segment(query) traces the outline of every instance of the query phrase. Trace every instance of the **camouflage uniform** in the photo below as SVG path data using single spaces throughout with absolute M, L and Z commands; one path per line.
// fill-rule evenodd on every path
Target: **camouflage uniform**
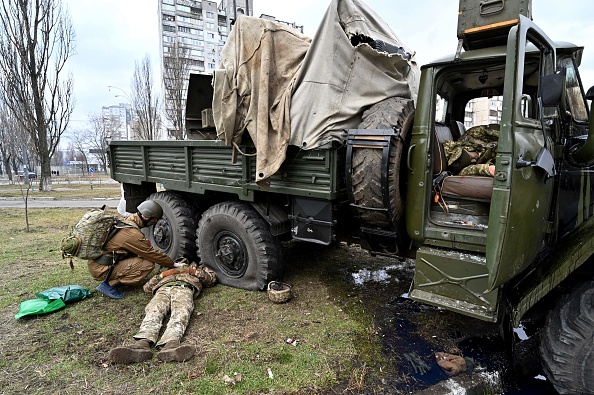
M 144 224 L 138 214 L 134 214 L 123 220 L 134 224 L 137 226 L 121 228 L 105 245 L 105 249 L 111 254 L 112 252 L 124 257 L 118 263 L 114 268 L 109 280 L 109 286 L 128 285 L 136 285 L 141 283 L 152 271 L 156 263 L 165 267 L 173 267 L 174 262 L 170 257 L 158 250 L 154 249 L 139 228 L 143 228 Z M 88 262 L 88 269 L 95 280 L 100 281 L 104 280 L 110 267 L 91 259 Z
M 185 331 L 194 307 L 194 298 L 200 294 L 203 286 L 210 287 L 216 283 L 216 275 L 211 269 L 201 266 L 197 268 L 193 265 L 188 268 L 180 269 L 171 269 L 155 276 L 145 284 L 143 288 L 145 292 L 154 295 L 145 308 L 145 317 L 142 322 L 138 333 L 133 336 L 136 340 L 146 339 L 158 347 L 162 346 L 171 341 L 180 341 Z M 159 340 L 159 333 L 166 315 L 170 312 L 170 318 L 163 334 Z
M 477 154 L 476 162 L 470 163 L 458 172 L 459 175 L 474 175 L 491 176 L 489 169 L 489 165 L 493 165 L 493 161 L 495 154 L 499 137 L 499 131 L 485 126 L 476 126 L 467 130 L 465 134 L 455 141 L 448 141 L 444 142 L 444 148 L 446 156 L 448 160 L 448 167 L 456 168 L 454 165 L 464 156 L 463 151 Z

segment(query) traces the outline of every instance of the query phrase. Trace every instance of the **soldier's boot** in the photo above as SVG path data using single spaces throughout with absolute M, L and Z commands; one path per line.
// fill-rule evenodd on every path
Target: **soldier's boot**
M 112 361 L 117 364 L 126 364 L 143 362 L 152 358 L 153 354 L 150 347 L 150 341 L 145 339 L 136 341 L 138 342 L 129 346 L 123 346 L 112 349 L 109 354 Z
M 157 358 L 161 361 L 166 362 L 182 362 L 190 359 L 194 354 L 196 350 L 196 346 L 185 344 L 180 344 L 180 342 L 176 340 L 173 340 L 166 343 L 162 350 L 157 354 Z

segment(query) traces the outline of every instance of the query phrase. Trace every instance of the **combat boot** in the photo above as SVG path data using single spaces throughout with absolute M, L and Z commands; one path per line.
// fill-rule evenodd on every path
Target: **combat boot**
M 161 361 L 166 362 L 182 362 L 187 360 L 191 358 L 194 354 L 196 350 L 195 346 L 186 344 L 182 345 L 177 340 L 173 340 L 166 343 L 162 350 L 157 354 L 157 358 Z
M 150 347 L 150 340 L 143 339 L 136 342 L 136 343 L 130 346 L 125 346 L 117 347 L 111 350 L 109 354 L 112 361 L 116 364 L 126 364 L 143 362 L 152 358 L 153 354 Z

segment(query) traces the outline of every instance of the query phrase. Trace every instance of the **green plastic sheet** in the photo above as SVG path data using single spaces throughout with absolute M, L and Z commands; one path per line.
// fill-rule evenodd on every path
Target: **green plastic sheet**
M 18 319 L 24 316 L 45 314 L 56 311 L 66 306 L 62 299 L 56 299 L 52 301 L 45 299 L 32 299 L 30 300 L 26 300 L 21 303 L 19 312 L 15 315 L 15 319 Z
M 77 285 L 67 285 L 69 286 L 64 286 L 52 288 L 44 291 L 35 293 L 38 298 L 44 299 L 53 300 L 61 298 L 65 303 L 75 302 L 83 299 L 87 297 L 91 294 L 89 290 L 81 286 Z
M 24 301 L 20 304 L 20 311 L 15 316 L 15 320 L 25 316 L 47 314 L 61 309 L 67 305 L 65 304 L 81 300 L 91 295 L 90 290 L 78 285 L 69 285 L 67 286 L 56 287 L 44 291 L 35 293 L 38 298 Z

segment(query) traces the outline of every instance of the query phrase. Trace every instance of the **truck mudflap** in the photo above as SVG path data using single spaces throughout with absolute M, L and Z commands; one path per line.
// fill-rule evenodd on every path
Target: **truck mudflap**
M 416 264 L 414 280 L 409 295 L 411 299 L 450 310 L 479 319 L 496 323 L 498 306 L 498 289 L 486 293 L 489 275 L 484 255 L 461 251 L 444 250 L 430 247 L 421 247 L 416 253 Z

